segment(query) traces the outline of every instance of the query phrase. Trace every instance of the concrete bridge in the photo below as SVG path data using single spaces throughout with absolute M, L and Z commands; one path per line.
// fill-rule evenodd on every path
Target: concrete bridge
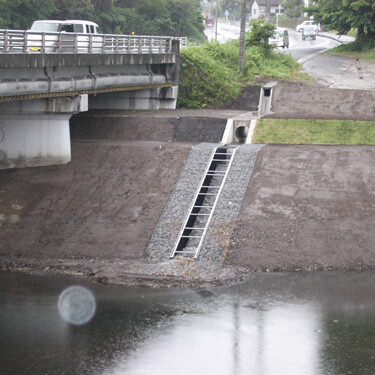
M 0 30 L 0 169 L 31 166 L 37 166 L 68 163 L 71 159 L 69 120 L 73 114 L 93 109 L 175 109 L 178 91 L 180 47 L 186 38 L 111 35 L 98 35 L 59 33 L 36 33 L 13 30 Z

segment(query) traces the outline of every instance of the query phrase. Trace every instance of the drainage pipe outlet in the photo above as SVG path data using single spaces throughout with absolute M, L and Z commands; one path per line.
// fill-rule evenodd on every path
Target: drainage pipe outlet
M 244 143 L 246 141 L 247 135 L 249 130 L 248 127 L 241 125 L 236 128 L 234 132 L 234 138 L 236 142 Z

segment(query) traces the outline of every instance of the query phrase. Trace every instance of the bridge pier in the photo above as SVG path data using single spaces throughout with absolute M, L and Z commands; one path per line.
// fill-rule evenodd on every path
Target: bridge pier
M 69 121 L 72 114 L 88 110 L 88 99 L 86 94 L 80 96 L 41 99 L 0 103 L 0 169 L 54 165 L 68 163 L 71 159 L 71 155 Z

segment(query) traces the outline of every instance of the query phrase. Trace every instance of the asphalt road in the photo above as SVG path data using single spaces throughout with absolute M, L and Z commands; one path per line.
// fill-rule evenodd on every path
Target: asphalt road
M 284 50 L 285 53 L 289 53 L 292 57 L 301 63 L 303 63 L 313 57 L 335 47 L 340 44 L 340 43 L 332 39 L 320 36 L 318 36 L 316 40 L 307 40 L 303 41 L 300 33 L 298 33 L 294 30 L 288 29 L 290 38 L 290 46 L 289 50 Z M 279 50 L 283 50 L 280 47 Z

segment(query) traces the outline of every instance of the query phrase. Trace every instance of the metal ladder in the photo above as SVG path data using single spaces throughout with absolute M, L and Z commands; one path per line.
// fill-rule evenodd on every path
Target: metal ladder
M 217 203 L 235 155 L 236 149 L 240 146 L 236 145 L 226 145 L 215 148 L 213 152 L 193 201 L 189 209 L 189 213 L 180 231 L 176 244 L 171 253 L 170 259 L 178 255 L 197 258 L 199 254 L 201 247 L 215 209 Z

